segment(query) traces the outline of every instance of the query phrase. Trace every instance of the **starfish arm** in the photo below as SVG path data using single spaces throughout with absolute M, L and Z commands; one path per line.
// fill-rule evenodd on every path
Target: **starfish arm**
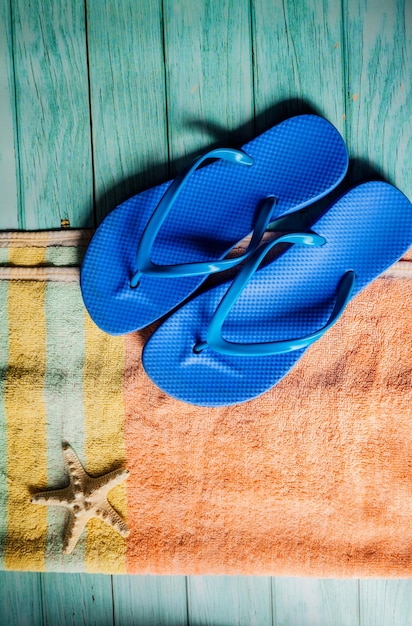
M 125 469 L 119 469 L 111 472 L 100 477 L 90 479 L 90 489 L 94 491 L 98 491 L 102 495 L 107 495 L 109 491 L 117 485 L 121 483 L 128 477 L 129 471 Z
M 59 490 L 52 490 L 38 493 L 32 496 L 31 502 L 35 504 L 51 505 L 56 506 L 66 506 L 72 501 L 73 497 L 73 491 L 70 485 L 69 487 Z
M 77 516 L 71 512 L 65 536 L 63 547 L 63 551 L 65 555 L 70 554 L 74 549 L 86 525 L 89 518 L 83 515 L 79 515 Z
M 126 537 L 130 534 L 127 526 L 123 519 L 122 519 L 109 503 L 106 503 L 105 506 L 100 507 L 96 508 L 95 512 L 95 516 L 105 522 L 116 530 L 122 537 Z
M 68 467 L 70 475 L 70 479 L 75 485 L 81 483 L 81 484 L 89 478 L 73 449 L 67 444 L 63 447 L 63 456 L 66 463 Z

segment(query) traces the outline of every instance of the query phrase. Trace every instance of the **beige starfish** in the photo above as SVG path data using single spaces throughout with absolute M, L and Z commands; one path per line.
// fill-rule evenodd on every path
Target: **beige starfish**
M 77 456 L 68 444 L 63 444 L 63 456 L 68 468 L 70 479 L 70 485 L 63 489 L 38 493 L 32 497 L 31 502 L 37 504 L 67 507 L 70 511 L 70 518 L 64 542 L 63 549 L 64 554 L 70 554 L 76 545 L 84 528 L 89 520 L 95 517 L 101 519 L 111 526 L 124 537 L 128 536 L 129 532 L 125 523 L 109 503 L 107 499 L 108 492 L 127 477 L 129 470 L 116 470 L 96 478 L 89 476 L 85 471 Z

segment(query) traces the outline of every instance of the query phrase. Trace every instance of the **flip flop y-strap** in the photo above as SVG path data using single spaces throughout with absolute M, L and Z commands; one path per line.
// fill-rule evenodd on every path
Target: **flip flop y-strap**
M 135 288 L 139 285 L 139 281 L 142 274 L 169 278 L 207 275 L 230 269 L 241 263 L 251 255 L 259 244 L 262 236 L 270 220 L 276 200 L 272 195 L 266 198 L 259 211 L 258 215 L 250 242 L 245 252 L 236 258 L 212 261 L 187 263 L 170 265 L 157 265 L 151 261 L 150 256 L 153 243 L 163 223 L 191 174 L 207 159 L 222 159 L 231 163 L 252 166 L 255 161 L 243 151 L 229 148 L 221 148 L 212 150 L 197 158 L 185 168 L 174 180 L 167 190 L 148 222 L 138 245 L 136 255 L 136 271 L 130 279 L 130 287 Z
M 349 271 L 345 273 L 337 287 L 335 303 L 331 314 L 326 324 L 318 330 L 302 337 L 263 343 L 240 343 L 230 342 L 223 338 L 222 333 L 223 324 L 251 278 L 258 268 L 271 248 L 280 243 L 293 243 L 306 246 L 320 246 L 326 243 L 325 238 L 315 234 L 305 233 L 296 233 L 283 236 L 263 246 L 254 252 L 245 265 L 240 271 L 218 306 L 209 324 L 205 341 L 198 342 L 192 350 L 198 354 L 208 347 L 222 354 L 234 356 L 263 356 L 281 354 L 306 348 L 317 340 L 332 326 L 338 321 L 350 299 L 354 286 L 356 277 L 355 272 Z

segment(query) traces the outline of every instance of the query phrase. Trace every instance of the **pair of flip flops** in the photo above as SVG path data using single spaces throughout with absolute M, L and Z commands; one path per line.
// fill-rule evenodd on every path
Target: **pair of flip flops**
M 316 222 L 316 232 L 293 232 L 262 243 L 263 233 L 275 229 L 278 220 L 324 197 L 340 183 L 347 172 L 348 156 L 342 137 L 330 123 L 316 115 L 300 115 L 277 125 L 238 150 L 226 149 L 214 150 L 193 162 L 173 181 L 143 192 L 119 206 L 99 226 L 87 251 L 81 271 L 81 285 L 84 303 L 96 325 L 113 335 L 136 331 L 169 314 L 145 345 L 142 364 L 152 381 L 169 395 L 192 404 L 212 407 L 236 404 L 259 396 L 279 381 L 310 346 L 337 321 L 351 298 L 403 255 L 412 243 L 412 205 L 400 191 L 385 182 L 367 182 L 348 191 Z M 208 276 L 236 268 L 235 278 L 191 296 Z M 227 253 L 249 234 L 249 245 L 242 255 L 227 259 Z M 271 250 L 282 243 L 293 244 L 275 261 L 266 263 Z M 211 158 L 219 160 L 199 169 L 202 162 Z

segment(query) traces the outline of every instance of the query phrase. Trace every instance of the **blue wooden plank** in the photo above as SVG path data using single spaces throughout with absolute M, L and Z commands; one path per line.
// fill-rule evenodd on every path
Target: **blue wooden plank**
M 275 578 L 273 584 L 274 626 L 359 626 L 359 586 L 357 580 L 332 580 L 293 578 Z
M 341 3 L 335 0 L 306 0 L 302 2 L 287 0 L 280 2 L 273 0 L 253 0 L 253 31 L 255 108 L 257 116 L 257 128 L 261 131 L 291 115 L 309 111 L 325 116 L 343 133 L 345 128 L 344 70 L 343 61 L 344 48 Z
M 0 571 L 0 620 L 1 626 L 43 626 L 44 623 L 43 614 L 41 579 L 41 574 L 30 572 L 10 572 Z
M 412 626 L 412 580 L 365 580 L 360 582 L 360 622 L 361 626 Z
M 114 619 L 116 626 L 187 626 L 187 605 L 185 576 L 113 576 L 114 609 Z
M 0 153 L 0 187 L 1 191 L 0 210 L 0 229 L 18 228 L 18 171 L 16 158 L 17 136 L 15 109 L 15 93 L 12 26 L 12 20 L 11 9 L 9 0 L 0 0 L 0 112 L 1 130 Z
M 108 626 L 113 625 L 113 603 L 111 577 L 103 575 L 69 574 L 58 574 L 42 573 L 43 603 L 45 624 L 56 626 L 99 626 L 103 625 Z
M 271 586 L 271 579 L 267 577 L 235 576 L 190 576 L 188 580 L 188 607 L 189 625 L 204 626 L 272 626 Z
M 162 0 L 147 2 L 100 0 L 89 0 L 87 4 L 88 44 L 90 67 L 91 108 L 93 132 L 93 148 L 96 189 L 96 212 L 98 222 L 119 203 L 142 190 L 167 179 L 168 163 L 166 103 L 162 39 Z
M 164 0 L 165 47 L 165 62 L 168 110 L 168 129 L 170 156 L 173 164 L 172 172 L 178 171 L 189 157 L 214 144 L 240 146 L 254 134 L 253 115 L 253 88 L 249 0 L 196 0 L 178 3 L 173 0 Z
M 348 145 L 352 159 L 352 181 L 356 182 L 370 178 L 382 177 L 397 186 L 412 200 L 412 121 L 411 108 L 412 36 L 412 3 L 408 0 L 344 0 L 346 21 L 348 66 L 348 116 L 349 126 Z
M 87 65 L 84 5 L 84 0 L 45 2 L 41 0 L 12 0 L 13 30 L 16 89 L 17 99 L 16 104 L 19 144 L 19 162 L 21 186 L 20 209 L 22 226 L 29 229 L 44 228 L 60 228 L 62 219 L 68 219 L 73 228 L 91 224 L 92 178 Z

